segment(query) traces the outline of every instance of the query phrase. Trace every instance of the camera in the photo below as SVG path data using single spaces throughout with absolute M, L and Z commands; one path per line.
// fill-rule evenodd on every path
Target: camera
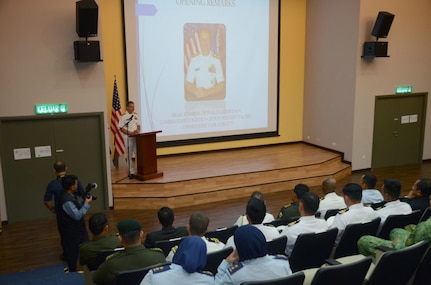
M 83 196 L 87 199 L 91 197 L 92 197 L 92 200 L 96 200 L 97 198 L 97 196 L 93 195 L 90 191 L 93 189 L 97 189 L 98 185 L 95 183 L 88 183 L 86 187 L 85 186 L 85 191 Z

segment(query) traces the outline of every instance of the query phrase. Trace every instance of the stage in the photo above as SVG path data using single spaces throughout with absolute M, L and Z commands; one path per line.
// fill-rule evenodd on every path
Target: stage
M 343 178 L 351 173 L 351 166 L 342 161 L 342 154 L 303 143 L 284 144 L 186 154 L 157 157 L 158 170 L 162 172 L 164 176 L 144 181 L 132 180 L 127 177 L 128 171 L 126 166 L 111 169 L 114 209 L 156 209 L 168 205 L 174 208 L 226 200 L 250 196 L 253 191 L 261 191 L 263 194 L 291 190 L 298 183 L 304 183 L 310 186 L 320 185 L 325 177 Z

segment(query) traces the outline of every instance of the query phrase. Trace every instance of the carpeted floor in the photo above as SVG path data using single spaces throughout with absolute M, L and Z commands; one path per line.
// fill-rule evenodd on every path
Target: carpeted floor
M 0 284 L 3 285 L 84 285 L 84 274 L 75 273 L 64 273 L 65 264 L 61 264 L 53 266 L 40 268 L 32 270 L 1 275 L 0 276 Z

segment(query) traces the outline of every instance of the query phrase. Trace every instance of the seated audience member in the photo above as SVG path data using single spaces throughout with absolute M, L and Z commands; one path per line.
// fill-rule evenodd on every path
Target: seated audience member
M 401 201 L 408 203 L 411 206 L 412 210 L 419 210 L 424 211 L 429 205 L 428 197 L 431 193 L 431 179 L 422 178 L 420 179 L 415 181 L 414 185 L 412 186 L 412 190 L 410 191 L 406 197 L 401 198 Z
M 248 224 L 248 221 L 246 217 L 246 214 L 242 214 L 237 220 L 234 225 L 238 225 L 238 227 L 244 225 Z M 257 191 L 256 191 L 254 192 L 253 192 L 250 198 L 254 198 L 252 197 L 259 199 L 263 201 L 265 201 L 264 196 L 261 192 Z M 262 223 L 268 223 L 274 221 L 274 217 L 272 214 L 268 213 L 266 213 L 264 219 Z
M 401 185 L 399 181 L 392 179 L 385 179 L 382 188 L 383 194 L 386 204 L 380 208 L 376 210 L 377 215 L 382 219 L 380 225 L 382 226 L 386 220 L 389 215 L 406 214 L 411 214 L 412 210 L 409 204 L 400 201 L 399 198 L 401 191 Z
M 362 198 L 361 200 L 363 204 L 372 204 L 379 203 L 384 201 L 384 197 L 383 196 L 379 190 L 375 189 L 377 181 L 377 180 L 376 176 L 370 173 L 362 176 L 361 179 L 362 194 Z
M 292 203 L 289 205 L 284 205 L 280 210 L 278 215 L 278 219 L 280 219 L 286 222 L 291 222 L 293 218 L 298 218 L 300 215 L 298 208 L 299 200 L 304 192 L 309 192 L 309 188 L 307 185 L 303 184 L 297 184 L 294 188 L 294 193 L 292 197 Z
M 271 226 L 266 226 L 262 223 L 266 212 L 266 208 L 265 204 L 262 200 L 255 198 L 250 198 L 247 204 L 246 211 L 246 216 L 249 223 L 253 226 L 257 228 L 262 232 L 264 236 L 266 241 L 270 241 L 280 236 L 280 234 L 277 229 Z M 228 239 L 226 243 L 226 247 L 230 246 L 235 249 L 234 237 L 233 236 Z
M 327 178 L 323 180 L 322 185 L 322 189 L 324 196 L 321 200 L 319 206 L 318 212 L 320 213 L 320 218 L 324 218 L 327 210 L 336 209 L 343 209 L 347 207 L 342 196 L 337 195 L 336 190 L 336 180 L 333 178 Z
M 120 241 L 125 250 L 114 254 L 108 257 L 99 267 L 95 272 L 93 276 L 93 281 L 97 284 L 111 284 L 119 272 L 129 270 L 137 269 L 165 262 L 165 257 L 161 250 L 157 249 L 148 249 L 142 244 L 143 236 L 143 232 L 141 229 L 141 225 L 137 220 L 127 219 L 119 222 L 117 225 Z
M 208 238 L 204 236 L 207 231 L 209 223 L 209 219 L 207 215 L 202 212 L 198 211 L 190 215 L 188 226 L 187 224 L 187 229 L 190 236 L 199 236 L 206 243 L 207 253 L 209 253 L 223 249 L 226 245 L 224 243 L 215 238 Z M 171 250 L 167 257 L 166 256 L 166 260 L 172 262 L 173 258 L 176 253 L 178 246 L 174 246 Z
M 96 269 L 98 266 L 98 255 L 102 250 L 113 249 L 117 248 L 122 247 L 118 235 L 114 234 L 115 235 L 109 234 L 109 228 L 107 219 L 105 215 L 101 213 L 96 213 L 91 216 L 88 223 L 89 229 L 93 236 L 92 240 L 85 242 L 81 244 L 79 249 L 80 263 L 82 265 L 87 265 L 91 269 Z
M 175 217 L 174 213 L 172 209 L 168 207 L 161 207 L 158 212 L 158 218 L 159 222 L 162 226 L 162 230 L 147 233 L 146 238 L 144 244 L 147 247 L 155 247 L 155 242 L 158 241 L 167 240 L 179 237 L 188 236 L 188 232 L 186 226 L 178 227 L 174 227 L 173 224 Z
M 336 241 L 336 245 L 337 245 L 347 225 L 357 223 L 363 223 L 368 222 L 378 217 L 374 210 L 370 207 L 366 207 L 361 203 L 362 193 L 363 193 L 360 185 L 355 183 L 347 183 L 343 188 L 343 195 L 346 205 L 349 207 L 340 211 L 334 218 L 332 223 L 329 228 L 338 228 L 338 233 Z
M 409 225 L 403 228 L 396 228 L 391 231 L 390 236 L 390 240 L 385 240 L 374 236 L 366 235 L 361 237 L 358 241 L 358 248 L 360 253 L 366 256 L 376 256 L 376 248 L 379 246 L 384 246 L 395 249 L 401 249 L 409 246 L 419 242 L 425 240 L 431 243 L 431 217 L 425 221 L 421 222 L 416 225 Z M 429 197 L 429 204 L 431 207 L 431 194 Z
M 205 284 L 212 285 L 214 282 L 214 275 L 210 272 L 203 272 L 207 259 L 207 251 L 205 242 L 199 236 L 190 236 L 181 242 L 173 259 L 172 263 L 173 264 L 155 268 L 148 272 L 140 284 L 143 285 L 160 285 L 173 284 L 178 285 L 201 284 Z
M 237 229 L 234 234 L 234 241 L 236 245 L 236 249 L 219 265 L 214 284 L 229 284 L 238 285 L 247 281 L 260 281 L 273 279 L 287 276 L 292 274 L 288 259 L 283 255 L 271 256 L 267 254 L 267 249 L 265 237 L 260 230 L 250 225 L 245 225 Z
M 319 199 L 317 195 L 311 192 L 303 194 L 299 202 L 299 211 L 301 216 L 299 220 L 291 223 L 283 230 L 281 234 L 287 236 L 286 254 L 288 257 L 291 253 L 297 238 L 300 234 L 307 233 L 317 233 L 326 231 L 328 228 L 326 221 L 315 217 L 315 214 L 319 206 Z

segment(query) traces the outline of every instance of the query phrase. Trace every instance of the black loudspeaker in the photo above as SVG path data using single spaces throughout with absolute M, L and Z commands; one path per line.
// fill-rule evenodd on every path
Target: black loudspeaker
M 371 34 L 377 38 L 385 38 L 387 37 L 392 23 L 394 18 L 394 15 L 388 12 L 380 11 L 378 14 L 376 21 Z
M 387 52 L 388 46 L 388 42 L 365 42 L 364 45 L 363 53 L 363 57 L 388 57 Z
M 79 37 L 93 37 L 97 36 L 98 22 L 98 7 L 97 3 L 93 0 L 84 0 L 76 2 L 76 31 Z
M 100 56 L 100 46 L 99 41 L 75 41 L 74 44 L 74 49 L 75 59 L 76 61 L 85 62 L 94 62 L 101 61 Z

